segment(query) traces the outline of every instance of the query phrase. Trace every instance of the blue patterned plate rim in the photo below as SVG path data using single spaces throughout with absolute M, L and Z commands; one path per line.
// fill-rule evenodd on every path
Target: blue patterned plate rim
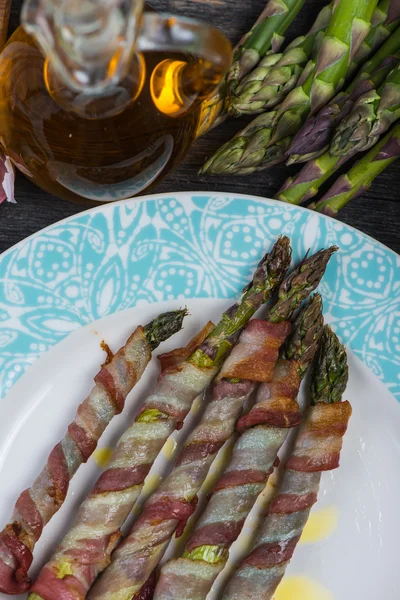
M 16 243 L 0 254 L 0 266 L 3 258 L 9 253 L 13 252 L 21 246 L 30 241 L 38 235 L 46 232 L 53 227 L 65 224 L 72 220 L 85 215 L 101 212 L 111 207 L 120 207 L 133 202 L 147 202 L 159 200 L 168 199 L 173 195 L 176 198 L 185 198 L 188 196 L 213 197 L 224 196 L 230 196 L 236 199 L 266 203 L 279 203 L 276 199 L 254 195 L 230 192 L 192 191 L 181 191 L 177 192 L 152 194 L 130 198 L 99 205 L 64 218 L 37 231 Z M 389 252 L 400 258 L 399 254 L 375 238 L 355 227 L 346 223 L 342 223 L 346 228 L 354 231 L 368 239 L 373 243 L 381 246 L 384 250 Z M 287 204 L 280 204 L 288 208 L 301 211 L 305 211 L 321 219 L 325 219 L 329 221 L 337 221 L 334 218 L 322 213 L 317 213 L 306 207 Z
M 352 226 L 303 208 L 252 195 L 223 192 L 200 191 L 155 194 L 99 206 L 66 218 L 35 233 L 10 248 L 0 256 L 0 399 L 40 355 L 77 328 L 113 313 L 146 303 L 185 298 L 230 298 L 236 296 L 262 254 L 281 232 L 291 237 L 295 260 L 299 260 L 306 250 L 315 251 L 323 246 L 337 244 L 341 249 L 332 262 L 321 286 L 326 317 L 345 342 L 400 400 L 400 257 L 392 250 Z

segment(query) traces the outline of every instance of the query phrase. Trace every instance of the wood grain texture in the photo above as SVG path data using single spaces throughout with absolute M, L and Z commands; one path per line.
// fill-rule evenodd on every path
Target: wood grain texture
M 249 194 L 272 197 L 289 174 L 296 172 L 297 167 L 279 166 L 267 171 L 244 177 L 197 177 L 197 171 L 204 161 L 209 156 L 247 122 L 246 120 L 229 120 L 221 126 L 196 142 L 182 165 L 164 181 L 152 188 L 150 192 L 165 192 L 206 190 Z M 400 162 L 396 162 L 377 179 L 371 189 L 361 197 L 352 201 L 340 214 L 341 220 L 370 235 L 400 253 Z M 89 207 L 84 205 L 78 205 L 59 200 L 43 192 L 19 174 L 16 183 L 17 206 L 4 203 L 0 206 L 0 252 L 33 233 L 44 227 Z M 264 7 L 266 0 L 194 0 L 152 0 L 152 5 L 157 9 L 203 19 L 223 29 L 234 44 L 249 29 Z M 288 33 L 288 40 L 306 31 L 313 21 L 319 9 L 326 3 L 322 0 L 308 0 L 305 7 Z M 14 0 L 10 20 L 10 33 L 18 26 L 21 0 Z
M 12 4 L 11 0 L 0 0 L 0 48 L 2 49 L 7 39 L 9 20 L 11 8 L 11 4 Z

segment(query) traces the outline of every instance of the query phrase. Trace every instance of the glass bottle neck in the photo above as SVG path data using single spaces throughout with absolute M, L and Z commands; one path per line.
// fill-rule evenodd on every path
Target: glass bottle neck
M 126 76 L 135 48 L 135 42 L 140 26 L 140 22 L 143 9 L 143 0 L 77 0 L 25 0 L 22 13 L 22 22 L 27 31 L 35 37 L 58 76 L 74 91 L 95 94 L 99 93 L 116 84 Z

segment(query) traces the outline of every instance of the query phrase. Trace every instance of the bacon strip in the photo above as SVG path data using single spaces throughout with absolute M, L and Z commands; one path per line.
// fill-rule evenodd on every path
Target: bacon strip
M 187 543 L 186 551 L 190 552 L 203 545 L 214 546 L 220 550 L 222 556 L 239 535 L 245 520 L 258 496 L 264 488 L 275 463 L 278 451 L 285 440 L 291 423 L 298 423 L 300 419 L 300 412 L 296 399 L 300 384 L 297 365 L 294 361 L 278 360 L 274 370 L 272 382 L 261 384 L 258 389 L 255 405 L 247 416 L 240 418 L 237 428 L 243 433 L 234 447 L 230 463 L 214 489 L 210 500 Z M 218 563 L 205 567 L 204 561 L 179 558 L 170 561 L 162 567 L 160 578 L 155 591 L 154 600 L 171 600 L 179 597 L 180 600 L 204 600 L 210 590 L 215 579 L 226 563 L 222 557 Z
M 138 327 L 129 338 L 126 343 L 99 372 L 95 378 L 95 385 L 89 395 L 79 406 L 75 417 L 62 441 L 57 444 L 50 454 L 45 467 L 29 489 L 22 492 L 15 505 L 11 521 L 0 534 L 0 592 L 12 594 L 22 593 L 29 588 L 28 570 L 32 561 L 32 552 L 45 526 L 63 504 L 68 491 L 70 481 L 81 464 L 86 462 L 95 449 L 99 438 L 113 417 L 123 409 L 126 397 L 140 378 L 151 357 L 151 349 L 142 327 Z
M 214 325 L 210 320 L 197 335 L 193 337 L 185 347 L 174 349 L 171 351 L 158 355 L 158 360 L 160 361 L 161 371 L 165 370 L 169 367 L 174 366 L 186 360 L 195 350 L 199 346 L 203 343 L 211 331 L 214 327 Z
M 258 365 L 256 377 L 267 377 L 271 370 L 271 361 L 276 360 L 279 348 L 290 330 L 290 325 L 286 323 L 274 324 L 254 319 L 242 333 L 236 346 L 224 364 L 213 389 L 212 397 L 201 421 L 188 438 L 172 472 L 147 502 L 141 515 L 134 525 L 128 536 L 113 554 L 112 563 L 97 580 L 87 596 L 92 600 L 104 600 L 112 598 L 114 594 L 129 598 L 137 593 L 159 562 L 174 532 L 178 535 L 182 532 L 187 520 L 194 510 L 197 499 L 196 495 L 205 479 L 210 466 L 220 448 L 233 433 L 244 403 L 252 392 L 258 380 L 242 380 L 243 364 L 247 362 L 247 356 L 251 356 L 254 363 Z M 234 531 L 229 533 L 234 540 L 238 534 Z M 227 380 L 228 374 L 234 381 Z
M 332 404 L 319 403 L 309 409 L 307 418 L 297 437 L 294 450 L 286 465 L 286 471 L 279 492 L 270 505 L 264 522 L 259 532 L 252 550 L 239 566 L 229 583 L 223 595 L 223 600 L 271 600 L 285 572 L 308 518 L 312 506 L 316 502 L 322 471 L 338 467 L 342 441 L 351 413 L 350 404 L 346 401 Z

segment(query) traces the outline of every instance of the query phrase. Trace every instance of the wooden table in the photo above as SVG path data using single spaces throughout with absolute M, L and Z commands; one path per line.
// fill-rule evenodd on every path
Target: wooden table
M 228 177 L 198 178 L 197 171 L 206 158 L 243 125 L 243 121 L 230 120 L 195 143 L 183 165 L 151 191 L 158 192 L 209 190 L 242 193 L 273 197 L 289 173 L 297 169 L 279 166 L 267 171 L 244 177 Z M 375 180 L 372 189 L 359 198 L 352 201 L 339 215 L 342 220 L 379 240 L 400 254 L 400 160 Z M 46 226 L 89 207 L 62 201 L 43 192 L 18 173 L 16 185 L 17 205 L 3 203 L 0 207 L 0 252 L 29 235 Z M 150 0 L 154 8 L 203 19 L 223 29 L 234 43 L 249 29 L 265 5 L 266 0 Z M 307 4 L 288 33 L 290 39 L 307 30 L 321 6 L 325 4 L 325 0 L 307 0 Z M 10 28 L 10 34 L 18 25 L 22 0 L 13 0 Z

